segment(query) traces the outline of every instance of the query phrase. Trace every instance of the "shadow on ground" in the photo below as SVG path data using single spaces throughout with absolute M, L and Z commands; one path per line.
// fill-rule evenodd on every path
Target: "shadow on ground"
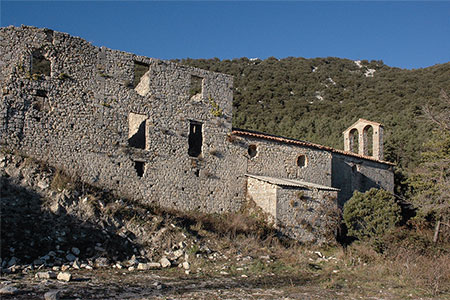
M 102 256 L 122 260 L 133 254 L 133 244 L 125 238 L 107 231 L 92 223 L 81 220 L 74 216 L 63 213 L 57 215 L 43 208 L 43 199 L 41 195 L 30 189 L 21 186 L 6 176 L 2 176 L 0 180 L 1 244 L 1 255 L 3 260 L 13 257 L 19 258 L 21 263 L 30 263 L 51 251 L 56 252 L 56 256 L 64 257 L 66 252 L 75 247 L 80 250 L 79 258 L 94 258 Z

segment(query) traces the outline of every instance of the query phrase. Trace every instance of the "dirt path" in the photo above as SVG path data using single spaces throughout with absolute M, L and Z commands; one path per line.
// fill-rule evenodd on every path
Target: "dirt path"
M 51 291 L 60 291 L 59 299 L 143 299 L 243 299 L 337 299 L 401 299 L 394 295 L 381 291 L 372 291 L 362 290 L 357 295 L 353 295 L 347 291 L 336 289 L 328 289 L 304 279 L 298 278 L 267 276 L 262 275 L 245 277 L 218 276 L 214 278 L 196 274 L 186 275 L 180 270 L 173 270 L 169 272 L 157 271 L 138 271 L 130 272 L 122 270 L 105 269 L 92 271 L 79 270 L 71 272 L 73 279 L 69 282 L 62 282 L 55 279 L 36 279 L 33 274 L 16 274 L 4 275 L 1 279 L 1 286 L 15 287 L 18 291 L 13 295 L 2 295 L 2 299 L 17 299 L 21 300 L 44 299 L 44 293 Z

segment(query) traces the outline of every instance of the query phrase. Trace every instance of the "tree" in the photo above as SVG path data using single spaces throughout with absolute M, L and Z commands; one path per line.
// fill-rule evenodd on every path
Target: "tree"
M 364 193 L 357 191 L 355 191 L 352 197 L 345 203 L 343 215 L 344 221 L 348 229 L 348 235 L 355 237 L 361 240 L 366 239 L 371 239 L 380 237 L 388 230 L 396 226 L 401 221 L 401 211 L 400 206 L 396 203 L 395 198 L 392 194 L 386 191 L 373 188 Z
M 429 120 L 438 126 L 432 133 L 432 137 L 424 146 L 424 151 L 422 152 L 421 161 L 417 168 L 413 171 L 409 180 L 411 201 L 418 210 L 417 212 L 416 221 L 433 221 L 439 224 L 442 220 L 447 225 L 450 219 L 450 100 L 446 93 L 442 89 L 441 94 L 441 103 L 434 107 L 429 106 L 425 106 L 424 111 Z

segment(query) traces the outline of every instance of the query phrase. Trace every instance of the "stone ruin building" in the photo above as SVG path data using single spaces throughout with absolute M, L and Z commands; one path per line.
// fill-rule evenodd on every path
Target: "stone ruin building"
M 120 196 L 175 209 L 219 213 L 238 210 L 249 201 L 254 201 L 281 232 L 302 241 L 322 242 L 327 239 L 327 210 L 348 200 L 355 190 L 365 191 L 373 187 L 393 191 L 393 164 L 383 161 L 382 144 L 382 125 L 361 119 L 344 132 L 345 151 L 303 141 L 245 130 L 232 128 L 233 81 L 231 76 L 180 65 L 170 62 L 95 46 L 80 38 L 56 31 L 25 26 L 17 27 L 10 26 L 0 30 L 0 77 L 1 81 L 0 132 L 1 147 L 16 150 L 60 168 L 90 184 L 113 191 Z M 371 138 L 373 150 L 367 146 Z M 356 136 L 360 142 L 356 151 Z

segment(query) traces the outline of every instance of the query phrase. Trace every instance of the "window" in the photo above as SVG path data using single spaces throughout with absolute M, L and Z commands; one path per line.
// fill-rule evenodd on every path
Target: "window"
M 354 153 L 358 153 L 359 151 L 359 133 L 357 129 L 355 128 L 353 128 L 350 132 L 349 137 L 350 141 L 350 148 L 349 150 Z
M 139 84 L 142 77 L 149 69 L 149 65 L 147 64 L 135 61 L 134 62 L 134 75 L 133 88 L 134 88 Z
M 190 128 L 188 140 L 189 147 L 188 151 L 188 155 L 193 157 L 197 157 L 201 154 L 202 142 L 202 124 L 199 122 L 194 121 L 190 121 Z
M 51 62 L 38 52 L 37 52 L 33 54 L 31 64 L 31 74 L 35 74 L 39 75 L 50 76 L 51 70 Z
M 251 158 L 255 157 L 257 154 L 257 146 L 253 144 L 252 144 L 248 146 L 248 154 L 250 157 Z
M 301 168 L 305 167 L 307 164 L 307 160 L 306 156 L 302 154 L 303 155 L 299 155 L 297 159 L 297 166 L 299 166 Z
M 145 115 L 136 114 L 134 113 L 130 113 L 128 118 L 129 122 L 129 135 L 128 142 L 129 146 L 136 148 L 143 149 L 147 148 L 146 147 L 146 119 L 147 119 Z
M 373 156 L 373 127 L 372 125 L 368 125 L 364 127 L 363 132 L 363 138 L 364 144 L 363 155 Z
M 199 77 L 200 76 L 191 75 L 191 85 L 189 93 L 190 98 L 191 97 L 202 93 L 202 84 L 203 78 Z
M 145 163 L 141 161 L 134 161 L 135 164 L 134 168 L 135 166 L 136 173 L 138 177 L 143 177 L 144 172 L 145 168 Z

